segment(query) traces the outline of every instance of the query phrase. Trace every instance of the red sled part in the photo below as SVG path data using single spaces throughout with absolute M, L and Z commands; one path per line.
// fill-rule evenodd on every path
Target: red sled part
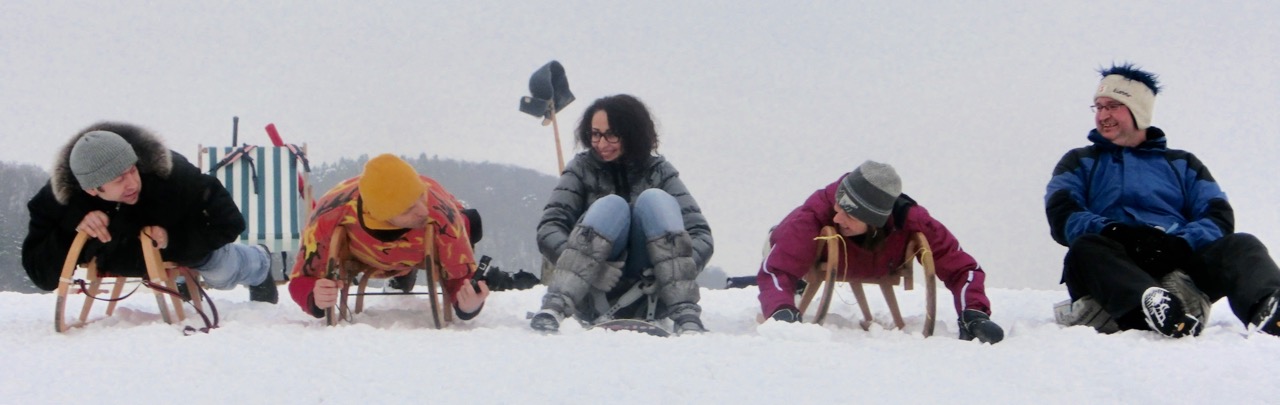
M 276 128 L 273 123 L 266 124 L 266 131 L 271 140 L 272 140 L 273 146 L 280 147 L 285 145 Z
M 273 122 L 266 125 L 265 129 L 274 146 L 277 147 L 288 147 L 297 157 L 299 152 L 294 146 L 285 144 Z M 298 190 L 299 195 L 305 194 L 305 181 L 301 173 L 298 174 Z M 314 200 L 313 202 L 313 209 L 314 207 Z

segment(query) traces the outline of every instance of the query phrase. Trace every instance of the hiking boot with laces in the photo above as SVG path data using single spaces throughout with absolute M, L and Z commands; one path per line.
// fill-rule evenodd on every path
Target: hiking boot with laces
M 1146 322 L 1151 329 L 1165 336 L 1175 338 L 1198 335 L 1203 328 L 1199 319 L 1186 313 L 1185 308 L 1181 300 L 1164 288 L 1156 287 L 1150 287 L 1142 295 L 1140 306 Z

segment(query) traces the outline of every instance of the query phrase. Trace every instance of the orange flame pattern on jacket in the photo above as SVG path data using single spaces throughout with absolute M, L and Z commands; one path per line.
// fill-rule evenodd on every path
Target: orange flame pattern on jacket
M 424 252 L 425 228 L 412 229 L 396 240 L 385 242 L 374 237 L 361 224 L 358 210 L 359 176 L 341 182 L 318 200 L 317 208 L 302 235 L 300 253 L 290 275 L 294 277 L 325 278 L 327 259 L 330 255 L 330 242 L 335 231 L 342 229 L 348 233 L 349 250 L 352 258 L 380 272 L 397 273 L 412 269 L 424 269 Z M 437 254 L 436 260 L 447 272 L 446 288 L 454 294 L 471 275 L 475 266 L 474 253 L 470 244 L 467 218 L 460 213 L 464 206 L 435 180 L 425 176 L 420 176 L 429 194 L 429 215 L 428 226 L 434 227 L 436 233 L 434 243 Z

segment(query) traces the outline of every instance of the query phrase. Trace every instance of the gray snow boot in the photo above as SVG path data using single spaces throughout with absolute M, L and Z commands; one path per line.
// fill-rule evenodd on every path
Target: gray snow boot
M 556 262 L 556 270 L 552 275 L 541 309 L 554 311 L 562 316 L 576 316 L 580 319 L 591 319 L 594 315 L 593 303 L 588 302 L 589 293 L 593 290 L 609 291 L 621 276 L 621 269 L 606 262 L 614 244 L 589 226 L 579 225 L 570 233 L 565 249 Z
M 687 316 L 677 320 L 673 320 L 674 333 L 678 335 L 695 334 L 700 334 L 708 332 L 703 325 L 700 319 L 695 316 Z
M 667 309 L 665 316 L 671 319 L 678 330 L 705 332 L 700 319 L 701 309 L 699 305 L 700 293 L 696 280 L 699 270 L 693 258 L 692 239 L 686 231 L 665 234 L 647 242 L 646 248 L 653 265 L 653 271 L 658 289 L 657 293 L 658 303 Z
M 531 320 L 530 325 L 532 329 L 545 332 L 557 332 L 561 321 L 563 320 L 563 315 L 555 310 L 545 309 L 534 315 L 534 316 Z
M 1159 285 L 1181 300 L 1186 314 L 1197 319 L 1201 325 L 1207 325 L 1212 305 L 1209 297 L 1198 288 L 1187 274 L 1181 270 L 1176 270 L 1162 277 Z
M 1064 326 L 1072 326 L 1083 325 L 1092 327 L 1100 333 L 1110 334 L 1120 331 L 1118 324 L 1103 308 L 1099 303 L 1090 296 L 1085 296 L 1075 301 L 1065 300 L 1054 305 L 1055 317 L 1058 324 Z

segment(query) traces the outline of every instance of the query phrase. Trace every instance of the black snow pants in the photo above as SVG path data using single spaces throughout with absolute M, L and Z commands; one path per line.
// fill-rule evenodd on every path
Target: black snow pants
M 1213 242 L 1195 253 L 1196 260 L 1181 266 L 1198 288 L 1214 302 L 1223 297 L 1228 298 L 1232 310 L 1238 319 L 1247 324 L 1256 304 L 1266 297 L 1280 290 L 1280 270 L 1262 243 L 1251 234 L 1235 233 Z M 1139 308 L 1141 296 L 1146 289 L 1159 285 L 1159 279 L 1166 274 L 1154 274 L 1141 268 L 1127 254 L 1122 244 L 1097 234 L 1080 236 L 1070 247 L 1065 259 L 1062 282 L 1066 283 L 1072 301 L 1091 295 L 1114 318 L 1121 319 Z

